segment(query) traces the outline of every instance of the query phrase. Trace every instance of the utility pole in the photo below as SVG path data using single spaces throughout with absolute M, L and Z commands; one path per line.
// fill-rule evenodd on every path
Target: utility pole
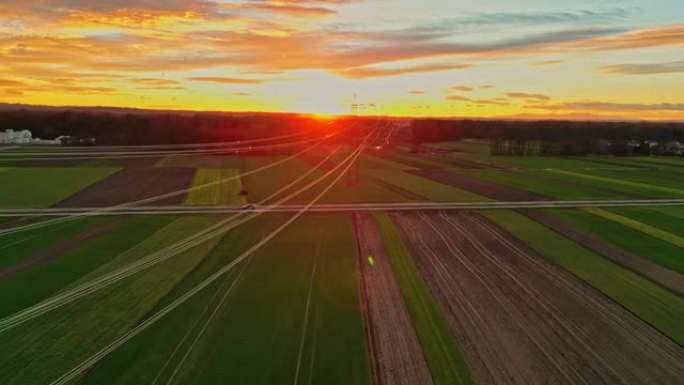
M 348 185 L 355 185 L 359 183 L 359 178 L 358 161 L 355 159 L 353 164 L 348 171 L 346 180 Z M 354 94 L 354 98 L 353 102 L 351 106 L 352 110 L 352 115 L 354 120 L 358 119 L 358 110 L 359 106 L 356 93 Z M 349 144 L 349 153 L 351 154 L 356 147 L 355 145 L 357 141 L 355 140 L 356 138 L 353 131 L 350 131 L 348 136 Z M 354 130 L 357 132 L 363 132 L 363 130 Z
M 354 94 L 354 98 L 353 102 L 351 106 L 352 110 L 352 116 L 357 116 L 358 114 L 358 107 L 359 107 L 356 94 Z

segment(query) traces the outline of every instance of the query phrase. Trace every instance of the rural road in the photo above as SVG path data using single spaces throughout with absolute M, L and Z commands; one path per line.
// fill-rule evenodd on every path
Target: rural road
M 421 210 L 458 210 L 481 209 L 532 209 L 563 208 L 608 207 L 651 206 L 684 206 L 684 199 L 630 199 L 628 200 L 600 200 L 512 201 L 508 202 L 490 201 L 468 202 L 427 202 L 393 203 L 328 204 L 317 204 L 306 210 L 313 212 L 345 212 L 368 211 Z M 47 216 L 59 216 L 79 214 L 104 215 L 149 214 L 212 214 L 246 212 L 296 212 L 301 210 L 307 205 L 301 204 L 287 204 L 285 205 L 223 205 L 201 206 L 180 205 L 162 206 L 127 206 L 101 207 L 68 207 L 0 209 L 0 217 Z

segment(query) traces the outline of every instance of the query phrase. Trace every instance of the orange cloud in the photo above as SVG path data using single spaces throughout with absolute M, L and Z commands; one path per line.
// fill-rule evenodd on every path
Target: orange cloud
M 620 64 L 601 67 L 604 72 L 614 74 L 624 74 L 633 75 L 654 74 L 679 73 L 684 72 L 684 61 L 675 61 L 677 62 L 656 63 L 634 64 Z
M 511 104 L 506 102 L 505 102 L 495 99 L 477 99 L 479 100 L 474 100 L 473 102 L 480 105 L 486 105 L 503 106 L 507 106 Z
M 290 4 L 267 3 L 263 4 L 259 3 L 247 3 L 238 6 L 242 9 L 249 9 L 269 12 L 281 15 L 286 15 L 296 17 L 308 18 L 329 17 L 336 15 L 337 12 L 331 9 L 319 7 L 305 6 Z
M 520 92 L 513 92 L 509 93 L 505 93 L 509 98 L 528 99 L 543 101 L 547 101 L 552 99 L 548 96 L 543 94 L 528 93 Z
M 344 76 L 357 79 L 373 77 L 392 76 L 407 74 L 451 70 L 470 68 L 470 65 L 456 64 L 429 64 L 425 65 L 419 65 L 401 68 L 391 68 L 361 67 L 337 71 Z
M 543 60 L 541 61 L 536 61 L 529 64 L 533 65 L 538 66 L 543 66 L 559 64 L 567 62 L 566 60 Z
M 260 84 L 265 82 L 267 80 L 257 79 L 250 79 L 227 77 L 191 77 L 186 79 L 188 80 L 202 82 L 211 82 L 227 84 Z
M 24 85 L 24 83 L 19 81 L 4 79 L 0 79 L 0 87 L 11 87 L 20 86 Z
M 647 29 L 631 31 L 617 35 L 597 38 L 584 42 L 577 42 L 574 46 L 587 48 L 595 50 L 620 50 L 661 46 L 684 46 L 684 24 L 680 24 Z
M 623 103 L 592 101 L 582 101 L 580 102 L 568 102 L 550 105 L 533 105 L 525 106 L 526 108 L 537 109 L 571 111 L 580 111 L 584 110 L 595 111 L 679 111 L 684 111 L 684 103 L 655 103 L 651 104 L 639 103 Z
M 133 78 L 129 80 L 136 83 L 147 85 L 158 86 L 170 85 L 174 85 L 179 83 L 178 81 L 169 79 L 147 78 Z
M 471 101 L 472 99 L 470 98 L 458 95 L 449 95 L 445 96 L 445 99 L 451 101 Z

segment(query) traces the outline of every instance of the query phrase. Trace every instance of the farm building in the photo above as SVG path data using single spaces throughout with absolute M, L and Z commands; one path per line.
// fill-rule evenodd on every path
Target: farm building
M 20 145 L 24 144 L 45 145 L 61 145 L 63 137 L 59 137 L 55 139 L 46 140 L 38 138 L 33 138 L 31 131 L 27 130 L 16 131 L 9 129 L 4 130 L 6 131 L 0 131 L 0 144 L 9 144 Z
M 0 132 L 0 144 L 29 144 L 32 138 L 32 133 L 28 130 L 16 131 L 8 129 L 3 132 Z

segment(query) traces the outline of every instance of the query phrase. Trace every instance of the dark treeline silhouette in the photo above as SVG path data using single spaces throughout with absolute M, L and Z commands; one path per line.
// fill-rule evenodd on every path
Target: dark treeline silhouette
M 445 141 L 454 141 L 464 138 L 479 138 L 492 140 L 492 150 L 493 154 L 518 155 L 579 155 L 589 153 L 600 153 L 622 155 L 667 153 L 671 152 L 672 142 L 684 142 L 684 123 L 660 122 L 613 122 L 591 121 L 515 121 L 416 119 L 411 122 L 412 145 L 417 148 L 423 143 Z
M 300 131 L 311 131 L 311 136 L 329 129 L 327 122 L 304 115 L 288 114 L 242 114 L 170 112 L 118 113 L 95 111 L 55 111 L 13 110 L 0 112 L 0 130 L 11 129 L 16 131 L 26 129 L 31 131 L 34 137 L 49 139 L 61 136 L 71 136 L 71 141 L 66 144 L 123 145 L 199 143 L 232 141 L 265 138 L 291 134 Z

